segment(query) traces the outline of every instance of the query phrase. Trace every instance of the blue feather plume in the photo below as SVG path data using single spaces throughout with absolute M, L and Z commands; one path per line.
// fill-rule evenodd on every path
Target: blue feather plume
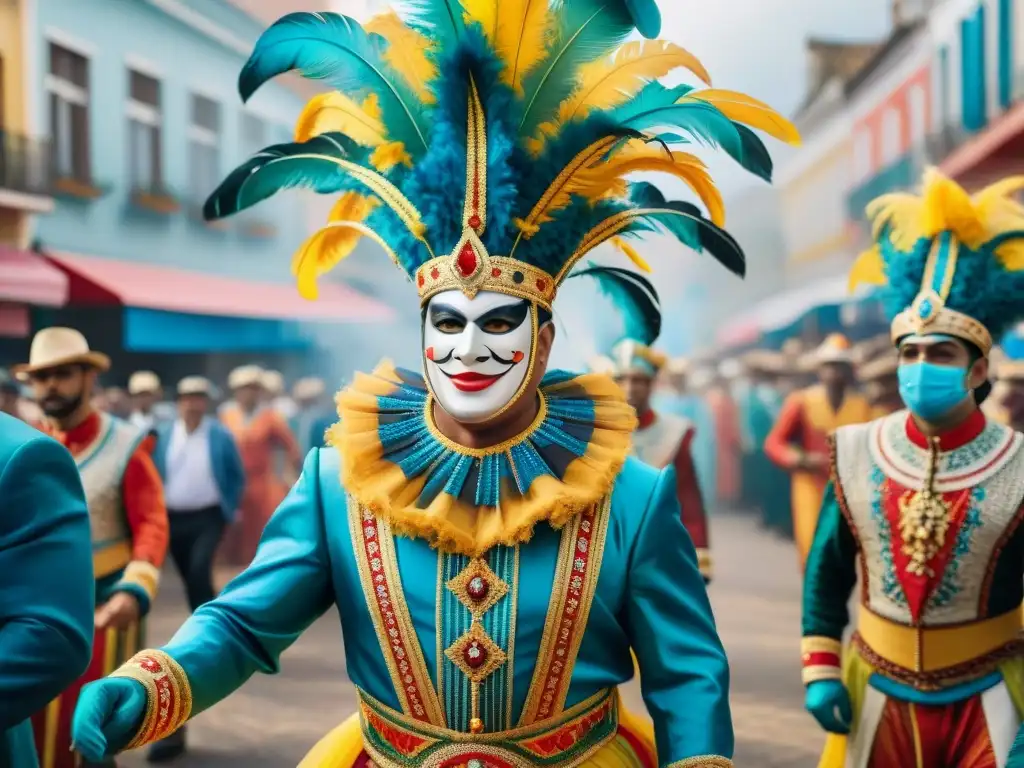
M 626 269 L 589 264 L 586 268 L 577 270 L 571 274 L 569 278 L 590 277 L 596 280 L 602 293 L 611 299 L 621 314 L 624 326 L 624 337 L 651 347 L 661 333 L 662 320 L 659 297 L 653 284 L 643 276 Z

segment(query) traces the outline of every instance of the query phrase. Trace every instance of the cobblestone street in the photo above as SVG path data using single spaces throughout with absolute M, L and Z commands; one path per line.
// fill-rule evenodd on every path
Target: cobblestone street
M 740 768 L 814 768 L 824 736 L 802 706 L 802 689 L 799 679 L 799 583 L 792 545 L 757 530 L 752 518 L 724 515 L 715 520 L 712 533 L 717 575 L 710 589 L 719 627 L 732 662 L 732 703 L 737 742 L 736 765 Z M 332 612 L 319 621 L 284 655 L 282 672 L 278 677 L 257 676 L 232 697 L 196 719 L 188 731 L 193 752 L 176 765 L 187 768 L 293 768 L 313 743 L 352 711 L 355 695 L 346 677 L 337 615 Z M 176 575 L 169 573 L 150 626 L 150 642 L 167 640 L 186 615 Z M 632 682 L 624 695 L 630 707 L 643 707 L 638 684 Z M 146 764 L 137 753 L 119 762 L 125 768 L 140 768 Z

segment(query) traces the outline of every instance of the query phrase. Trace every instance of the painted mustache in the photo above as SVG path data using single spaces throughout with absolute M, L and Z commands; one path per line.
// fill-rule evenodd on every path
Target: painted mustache
M 489 347 L 485 347 L 490 354 L 490 358 L 503 365 L 507 366 L 505 370 L 496 374 L 487 374 L 471 371 L 456 373 L 449 373 L 439 367 L 449 362 L 454 358 L 454 349 L 442 358 L 434 358 L 434 347 L 429 347 L 425 352 L 427 359 L 435 363 L 439 369 L 453 384 L 457 389 L 463 392 L 480 392 L 490 387 L 509 372 L 512 368 L 523 360 L 525 356 L 522 351 L 515 351 L 511 359 L 505 359 L 498 355 Z M 486 357 L 478 362 L 487 362 Z

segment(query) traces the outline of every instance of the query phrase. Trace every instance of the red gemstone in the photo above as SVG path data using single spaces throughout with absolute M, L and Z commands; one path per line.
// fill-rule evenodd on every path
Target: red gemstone
M 482 222 L 480 218 L 477 214 L 473 214 L 470 218 L 468 223 L 472 229 L 476 230 L 480 227 Z
M 472 600 L 479 602 L 485 599 L 489 592 L 489 584 L 482 576 L 476 576 L 469 581 L 467 585 L 467 593 Z
M 502 272 L 500 268 L 494 267 L 491 272 L 492 276 L 492 277 L 496 278 L 500 276 Z
M 425 281 L 422 273 L 419 273 L 417 277 L 417 283 L 419 287 L 423 286 Z
M 487 651 L 480 643 L 474 640 L 469 643 L 464 650 L 463 655 L 466 664 L 472 669 L 478 669 L 485 664 L 487 657 Z
M 536 282 L 536 286 L 539 291 L 543 292 L 546 288 L 546 281 L 542 279 L 538 279 Z
M 431 270 L 431 276 L 434 280 L 438 279 L 439 275 L 439 271 L 436 267 Z
M 457 258 L 457 265 L 459 270 L 464 277 L 468 277 L 475 273 L 477 266 L 477 257 L 475 251 L 470 243 L 466 243 L 462 248 Z

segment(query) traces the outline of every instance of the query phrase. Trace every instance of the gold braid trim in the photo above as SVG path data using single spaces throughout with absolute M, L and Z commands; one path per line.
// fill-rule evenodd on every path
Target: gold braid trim
M 193 700 L 190 686 L 184 670 L 170 655 L 158 650 L 146 650 L 137 654 L 109 676 L 133 679 L 144 686 L 147 696 L 146 710 L 140 728 L 125 750 L 131 750 L 164 739 L 179 729 L 191 716 Z
M 733 761 L 724 757 L 711 755 L 688 758 L 668 764 L 665 768 L 733 768 Z
M 130 584 L 135 585 L 143 589 L 151 601 L 156 598 L 160 577 L 160 570 L 154 565 L 146 561 L 134 560 L 127 565 L 123 574 L 119 581 L 120 584 Z

